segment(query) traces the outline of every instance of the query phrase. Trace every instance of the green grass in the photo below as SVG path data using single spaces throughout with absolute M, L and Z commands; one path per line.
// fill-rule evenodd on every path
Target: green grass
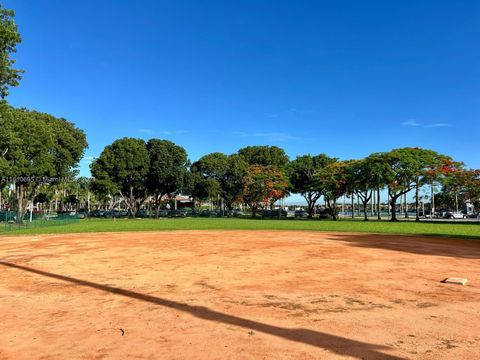
M 118 219 L 114 221 L 110 219 L 86 219 L 74 224 L 46 227 L 42 227 L 12 231 L 3 231 L 0 226 L 0 235 L 51 234 L 97 232 L 146 231 L 187 230 L 299 230 L 380 233 L 433 236 L 474 239 L 480 239 L 480 223 L 469 223 L 425 222 L 417 223 L 408 221 L 393 223 L 386 221 L 371 221 L 365 222 L 357 220 L 342 220 L 338 221 L 320 220 L 268 220 L 209 218 L 176 218 L 172 219 Z

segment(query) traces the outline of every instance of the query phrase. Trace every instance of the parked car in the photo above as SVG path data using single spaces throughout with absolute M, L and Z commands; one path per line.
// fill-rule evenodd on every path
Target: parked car
M 308 217 L 308 212 L 304 210 L 296 210 L 295 213 L 295 217 L 306 218 Z
M 331 211 L 328 209 L 322 208 L 318 208 L 316 211 L 317 216 L 318 214 L 319 219 L 327 219 L 331 218 Z
M 446 211 L 444 215 L 444 218 L 449 219 L 462 219 L 464 218 L 464 214 L 459 212 Z
M 95 210 L 90 213 L 90 216 L 95 217 L 103 217 L 105 212 L 105 210 L 99 209 Z
M 105 211 L 102 216 L 105 218 L 113 218 L 114 214 L 114 211 Z
M 112 215 L 116 218 L 121 218 L 128 217 L 129 213 L 128 211 L 124 210 L 114 210 Z
M 431 218 L 431 211 L 429 210 L 425 210 L 425 211 L 424 213 L 421 209 L 419 212 L 419 216 L 422 217 L 427 218 Z

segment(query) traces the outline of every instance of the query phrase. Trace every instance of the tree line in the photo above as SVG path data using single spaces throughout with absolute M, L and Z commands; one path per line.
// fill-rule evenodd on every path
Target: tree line
M 386 152 L 374 153 L 362 159 L 352 160 L 342 160 L 323 154 L 298 156 L 291 161 L 283 149 L 275 146 L 247 146 L 230 155 L 216 152 L 204 156 L 190 164 L 185 149 L 167 140 L 151 139 L 147 141 L 133 138 L 122 138 L 107 146 L 91 166 L 93 180 L 92 187 L 97 193 L 120 196 L 131 214 L 135 214 L 146 201 L 153 201 L 158 212 L 162 199 L 179 193 L 188 194 L 197 202 L 219 198 L 228 217 L 238 204 L 248 205 L 254 217 L 259 209 L 272 209 L 277 201 L 293 193 L 300 194 L 306 201 L 309 217 L 313 217 L 318 200 L 323 197 L 329 213 L 335 221 L 338 217 L 338 201 L 342 196 L 357 197 L 361 201 L 365 220 L 367 220 L 367 206 L 373 196 L 377 198 L 376 205 L 380 206 L 380 192 L 385 189 L 388 193 L 392 221 L 397 221 L 396 209 L 399 198 L 414 191 L 416 217 L 419 221 L 419 190 L 426 185 L 442 184 L 444 191 L 454 192 L 463 201 L 470 200 L 478 206 L 480 175 L 478 170 L 466 170 L 461 162 L 454 161 L 451 157 L 431 150 L 414 147 L 396 149 Z
M 392 222 L 397 220 L 397 205 L 399 198 L 412 191 L 415 202 L 416 219 L 419 220 L 419 190 L 427 185 L 442 187 L 438 205 L 447 204 L 453 197 L 458 202 L 471 201 L 478 208 L 480 204 L 480 170 L 466 170 L 462 164 L 445 155 L 431 150 L 413 147 L 374 153 L 362 159 L 343 160 L 323 154 L 298 156 L 291 161 L 283 149 L 275 146 L 247 146 L 230 155 L 217 152 L 208 154 L 191 163 L 184 148 L 168 140 L 152 139 L 122 138 L 105 147 L 101 154 L 91 164 L 91 178 L 78 178 L 77 166 L 87 146 L 85 133 L 70 122 L 43 113 L 13 108 L 5 104 L 0 109 L 0 167 L 1 177 L 0 187 L 6 199 L 6 189 L 15 190 L 9 205 L 17 211 L 17 219 L 21 221 L 28 205 L 42 204 L 55 202 L 55 209 L 72 209 L 109 203 L 111 207 L 125 207 L 133 217 L 143 207 L 153 208 L 156 215 L 165 204 L 165 200 L 180 194 L 191 195 L 194 204 L 219 199 L 218 204 L 229 217 L 239 203 L 249 207 L 254 218 L 259 210 L 272 209 L 277 201 L 292 194 L 300 194 L 305 200 L 309 218 L 314 216 L 316 206 L 322 198 L 332 219 L 337 220 L 339 213 L 339 199 L 344 196 L 358 199 L 362 205 L 364 218 L 368 221 L 367 206 L 375 197 L 376 213 L 380 215 L 380 191 L 387 191 Z

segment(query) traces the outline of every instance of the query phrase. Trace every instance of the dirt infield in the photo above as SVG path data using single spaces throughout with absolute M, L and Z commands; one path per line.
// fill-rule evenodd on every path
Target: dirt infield
M 110 233 L 0 238 L 0 359 L 324 359 L 347 358 L 382 359 L 480 359 L 480 242 L 399 236 L 308 232 L 226 231 L 178 231 L 150 233 Z M 449 276 L 468 277 L 467 286 L 441 284 L 441 280 Z

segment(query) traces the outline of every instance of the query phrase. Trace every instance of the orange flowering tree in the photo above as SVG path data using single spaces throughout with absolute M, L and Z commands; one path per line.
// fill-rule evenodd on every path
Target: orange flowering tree
M 334 221 L 338 219 L 338 213 L 337 200 L 345 194 L 351 194 L 353 188 L 352 167 L 355 161 L 335 161 L 324 168 L 315 175 L 316 185 L 318 190 L 324 197 L 327 206 Z
M 278 200 L 288 195 L 288 179 L 284 171 L 274 166 L 250 165 L 244 178 L 243 193 L 243 200 L 252 210 L 252 216 L 255 217 L 258 209 L 262 209 L 268 206 L 272 208 L 274 203 Z

